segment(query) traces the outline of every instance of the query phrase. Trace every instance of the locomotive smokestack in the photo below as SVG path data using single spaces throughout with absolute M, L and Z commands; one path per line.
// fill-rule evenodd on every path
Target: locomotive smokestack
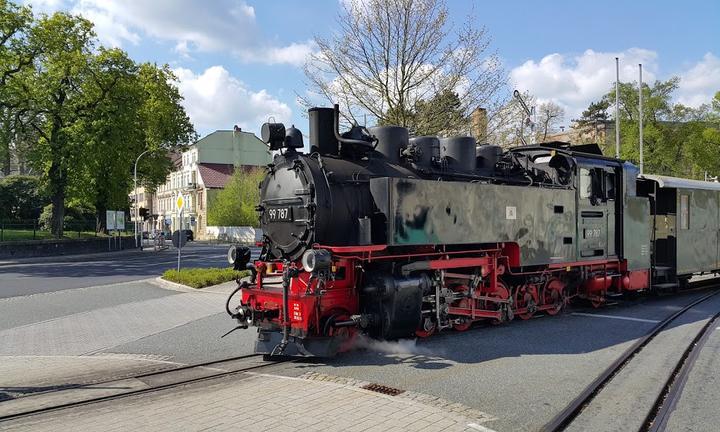
M 312 153 L 317 152 L 323 155 L 339 155 L 339 147 L 338 142 L 335 136 L 334 127 L 334 122 L 335 110 L 332 108 L 324 108 L 316 107 L 308 110 L 309 124 L 310 152 Z

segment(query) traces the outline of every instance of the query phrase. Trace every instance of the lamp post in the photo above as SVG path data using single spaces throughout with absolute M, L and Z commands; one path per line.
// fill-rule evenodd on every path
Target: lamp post
M 139 208 L 138 200 L 137 181 L 137 166 L 139 161 L 142 156 L 152 151 L 153 150 L 146 150 L 139 155 L 136 160 L 134 166 L 134 184 L 135 206 L 134 231 L 135 241 L 135 245 L 136 249 L 139 245 L 138 238 L 138 230 Z

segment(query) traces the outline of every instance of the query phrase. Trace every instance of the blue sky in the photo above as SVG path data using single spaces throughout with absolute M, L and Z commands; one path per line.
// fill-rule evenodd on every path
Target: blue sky
M 267 116 L 308 129 L 295 95 L 307 91 L 301 63 L 316 48 L 312 41 L 314 35 L 327 36 L 337 28 L 336 18 L 342 3 L 338 0 L 292 1 L 206 0 L 23 0 L 37 12 L 70 11 L 82 14 L 96 24 L 96 31 L 103 44 L 122 47 L 136 60 L 170 64 L 178 76 L 188 112 L 201 135 L 216 129 L 229 129 L 235 124 L 257 133 Z M 638 62 L 643 62 L 646 81 L 679 76 L 682 80 L 676 96 L 678 101 L 695 106 L 708 101 L 714 92 L 720 90 L 720 0 L 575 2 L 567 1 L 479 1 L 448 0 L 451 21 L 459 25 L 473 9 L 479 25 L 485 25 L 492 39 L 492 49 L 497 52 L 511 79 L 510 86 L 529 91 L 540 101 L 553 100 L 566 108 L 566 124 L 591 102 L 606 92 L 614 80 L 614 56 L 620 56 L 622 64 L 621 80 L 636 80 Z

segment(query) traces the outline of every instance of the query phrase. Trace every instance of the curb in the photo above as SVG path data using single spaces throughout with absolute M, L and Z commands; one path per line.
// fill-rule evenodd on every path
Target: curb
M 32 257 L 0 260 L 0 266 L 9 265 L 15 265 L 34 264 L 44 262 L 70 262 L 90 258 L 116 257 L 123 256 L 139 255 L 145 252 L 135 248 L 130 249 L 115 251 L 100 252 L 87 254 L 77 254 L 55 255 L 36 257 Z
M 225 285 L 233 284 L 232 288 L 234 289 L 235 281 L 230 281 L 201 288 L 194 288 L 181 284 L 163 279 L 162 276 L 157 276 L 159 277 L 144 280 L 158 287 L 165 289 L 182 292 L 205 293 L 220 294 L 227 295 L 229 291 L 225 289 Z
M 158 287 L 170 290 L 184 292 L 192 292 L 196 293 L 198 292 L 202 292 L 203 289 L 197 289 L 181 284 L 169 281 L 162 278 L 162 276 L 157 276 L 159 277 L 148 279 L 147 281 L 152 284 Z

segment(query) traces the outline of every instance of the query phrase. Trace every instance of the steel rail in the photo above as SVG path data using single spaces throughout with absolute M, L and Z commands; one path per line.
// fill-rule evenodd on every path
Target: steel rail
M 693 301 L 660 322 L 639 339 L 608 367 L 559 413 L 541 428 L 542 431 L 562 431 L 570 424 L 595 397 L 619 372 L 637 354 L 653 339 L 670 324 L 689 310 L 695 306 L 719 294 L 720 291 L 715 291 Z
M 681 359 L 673 372 L 666 382 L 651 411 L 647 417 L 642 431 L 655 432 L 665 431 L 671 414 L 680 398 L 691 371 L 702 349 L 712 333 L 717 322 L 720 317 L 720 312 L 718 312 L 707 322 L 699 332 L 685 351 Z
M 275 361 L 270 360 L 266 363 L 200 376 L 159 385 L 110 395 L 96 397 L 64 403 L 0 416 L 0 423 L 7 421 L 85 405 L 124 398 L 163 390 L 188 384 L 210 380 L 242 373 L 248 371 L 271 366 L 298 359 L 281 358 Z M 145 373 L 123 378 L 119 378 L 77 386 L 70 389 L 53 390 L 26 397 L 31 398 L 60 392 L 66 390 L 71 390 L 111 383 L 119 380 L 136 379 L 140 380 L 152 376 L 158 376 L 196 368 L 205 368 L 233 361 L 264 356 L 261 354 L 252 354 L 190 365 L 154 372 Z

